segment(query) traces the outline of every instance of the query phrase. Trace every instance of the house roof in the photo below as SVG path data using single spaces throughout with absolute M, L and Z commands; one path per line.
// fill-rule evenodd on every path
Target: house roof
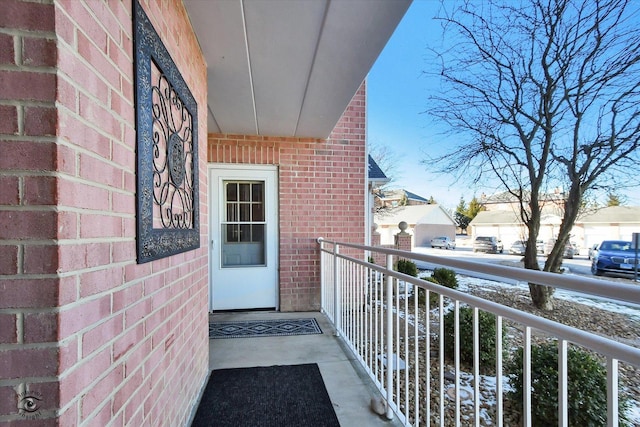
M 404 190 L 405 193 L 407 197 L 407 199 L 412 200 L 418 201 L 426 203 L 430 203 L 428 202 L 430 201 L 425 198 L 414 193 Z
M 399 222 L 404 221 L 411 225 L 422 224 L 432 224 L 455 225 L 454 221 L 448 213 L 440 205 L 434 204 L 428 204 L 426 205 L 412 205 L 402 206 L 378 212 L 374 216 L 375 223 L 379 225 L 389 225 L 396 226 Z
M 509 192 L 505 191 L 505 192 L 496 193 L 486 197 L 485 193 L 481 196 L 480 201 L 483 204 L 493 204 L 510 203 L 514 203 L 518 202 L 518 198 Z M 541 201 L 561 201 L 566 198 L 566 194 L 559 189 L 551 193 L 546 193 L 540 194 L 539 199 Z M 523 190 L 523 200 L 529 200 L 529 196 L 530 192 L 527 190 Z
M 207 64 L 208 106 L 208 130 L 212 132 L 322 138 L 328 137 L 408 8 L 412 0 L 325 0 L 303 1 L 273 0 L 183 0 Z
M 640 207 L 616 206 L 602 208 L 575 220 L 577 224 L 609 224 L 613 223 L 628 224 L 640 224 Z M 517 212 L 513 210 L 498 210 L 494 211 L 481 211 L 470 223 L 471 226 L 487 225 L 518 224 L 522 223 Z M 561 223 L 561 217 L 548 210 L 543 209 L 541 224 L 553 224 L 557 225 Z
M 469 225 L 476 225 L 503 224 L 512 224 L 516 223 L 521 222 L 516 212 L 512 210 L 496 210 L 494 211 L 480 211 L 472 220 Z
M 411 192 L 401 189 L 394 190 L 389 190 L 383 191 L 378 194 L 381 199 L 402 199 L 405 195 L 408 200 L 418 201 L 422 203 L 429 203 L 429 201 L 423 197 Z
M 579 218 L 577 222 L 586 224 L 589 223 L 634 223 L 636 224 L 640 223 L 640 207 L 616 206 L 612 206 L 603 208 Z
M 390 180 L 381 169 L 370 154 L 368 157 L 368 176 L 369 180 L 378 183 L 385 183 L 390 181 Z
M 480 211 L 470 223 L 469 226 L 496 225 L 506 225 L 521 224 L 522 222 L 518 212 L 514 210 L 495 210 L 491 211 Z M 561 223 L 561 218 L 555 214 L 547 212 L 543 209 L 541 219 L 541 223 L 546 225 L 551 224 L 557 225 Z

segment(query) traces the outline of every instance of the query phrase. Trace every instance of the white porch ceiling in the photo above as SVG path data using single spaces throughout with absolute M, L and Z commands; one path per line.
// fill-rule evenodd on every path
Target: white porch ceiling
M 327 138 L 410 5 L 411 0 L 183 0 L 208 65 L 208 132 L 261 135 Z

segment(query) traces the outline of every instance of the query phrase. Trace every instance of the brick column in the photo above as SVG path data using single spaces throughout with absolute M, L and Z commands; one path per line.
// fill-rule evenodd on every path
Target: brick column
M 395 245 L 396 249 L 411 252 L 412 248 L 412 235 L 405 231 L 408 226 L 405 221 L 401 221 L 398 225 L 400 232 L 395 235 Z
M 372 227 L 371 242 L 371 246 L 376 247 L 381 246 L 381 236 L 379 232 L 377 232 L 378 225 L 374 223 Z M 383 254 L 378 252 L 374 252 L 370 255 L 373 257 L 375 264 L 383 266 L 386 265 L 386 256 Z

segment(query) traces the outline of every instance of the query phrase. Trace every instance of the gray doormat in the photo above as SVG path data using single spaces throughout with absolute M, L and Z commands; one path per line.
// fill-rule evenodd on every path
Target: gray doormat
M 279 336 L 300 335 L 323 334 L 315 318 L 308 318 L 306 319 L 291 319 L 263 320 L 232 322 L 213 322 L 209 324 L 209 338 L 231 338 L 254 337 L 264 337 Z
M 199 405 L 191 427 L 206 427 L 211 426 L 228 427 L 341 427 L 338 420 L 317 364 L 242 368 L 214 370 L 211 374 Z

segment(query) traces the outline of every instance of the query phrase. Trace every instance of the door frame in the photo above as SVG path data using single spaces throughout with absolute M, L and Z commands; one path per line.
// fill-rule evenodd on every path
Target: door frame
M 223 163 L 208 163 L 207 171 L 208 187 L 208 214 L 209 238 L 208 243 L 209 267 L 208 265 L 209 277 L 208 285 L 209 293 L 209 312 L 213 311 L 213 284 L 216 261 L 213 256 L 214 254 L 213 247 L 214 241 L 217 237 L 219 223 L 213 224 L 214 219 L 219 216 L 214 214 L 214 209 L 218 209 L 221 199 L 221 195 L 217 193 L 218 189 L 218 183 L 211 180 L 213 170 L 222 171 L 227 171 L 230 176 L 235 172 L 266 172 L 273 173 L 274 177 L 273 188 L 274 193 L 271 201 L 274 205 L 273 220 L 275 222 L 274 231 L 272 238 L 277 240 L 270 245 L 268 240 L 264 243 L 268 248 L 272 247 L 267 256 L 267 263 L 274 262 L 275 275 L 274 280 L 275 304 L 275 309 L 279 311 L 280 305 L 279 272 L 279 245 L 280 241 L 279 206 L 279 173 L 277 165 L 258 165 Z M 218 245 L 218 252 L 220 249 L 220 245 Z

